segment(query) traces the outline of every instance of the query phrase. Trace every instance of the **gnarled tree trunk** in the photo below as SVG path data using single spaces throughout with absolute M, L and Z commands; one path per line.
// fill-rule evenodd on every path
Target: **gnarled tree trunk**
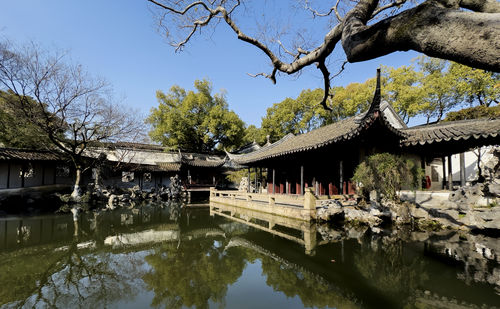
M 80 189 L 81 177 L 82 171 L 80 167 L 77 167 L 76 170 L 75 180 L 74 184 L 73 191 L 71 194 L 72 199 L 73 198 L 77 198 L 81 196 L 81 187 Z

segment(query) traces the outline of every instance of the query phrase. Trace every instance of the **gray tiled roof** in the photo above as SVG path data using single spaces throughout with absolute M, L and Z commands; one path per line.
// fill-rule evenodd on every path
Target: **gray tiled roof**
M 492 137 L 497 137 L 500 133 L 500 119 L 475 119 L 471 120 L 441 122 L 436 124 L 414 127 L 401 130 L 408 136 L 400 142 L 402 145 L 409 146 L 420 145 L 451 141 L 467 140 L 471 138 L 476 139 Z
M 228 154 L 230 159 L 239 164 L 246 164 L 288 154 L 315 149 L 330 144 L 350 139 L 360 134 L 363 129 L 369 127 L 369 119 L 366 119 L 367 113 L 358 116 L 346 119 L 330 125 L 322 127 L 307 133 L 295 136 L 291 134 L 277 142 L 251 153 L 242 155 Z M 409 128 L 395 129 L 384 117 L 380 117 L 381 121 L 396 134 L 401 136 L 400 146 L 407 146 L 421 145 L 454 141 L 495 137 L 500 136 L 500 119 L 480 119 L 446 122 Z
M 267 144 L 258 150 L 247 154 L 237 155 L 233 154 L 228 157 L 238 164 L 244 165 L 249 163 L 289 154 L 311 150 L 323 147 L 335 143 L 352 139 L 371 126 L 375 121 L 379 120 L 386 127 L 394 133 L 402 138 L 404 137 L 404 133 L 394 127 L 390 120 L 386 117 L 385 113 L 390 113 L 394 110 L 386 107 L 388 106 L 381 106 L 380 80 L 378 75 L 377 81 L 377 85 L 373 99 L 369 109 L 365 113 L 324 126 L 301 135 L 297 135 L 289 134 L 277 142 L 269 145 Z
M 0 160 L 16 160 L 39 161 L 56 161 L 61 160 L 61 157 L 57 154 L 49 151 L 37 150 L 18 149 L 12 148 L 0 148 Z
M 226 161 L 226 157 L 224 157 L 214 155 L 210 155 L 190 153 L 182 153 L 182 160 L 181 158 L 182 163 L 190 166 L 197 167 L 219 167 L 223 166 Z
M 247 154 L 239 155 L 232 154 L 229 158 L 240 164 L 244 164 L 280 156 L 282 155 L 315 149 L 332 143 L 351 138 L 359 133 L 359 126 L 353 117 L 317 129 L 304 134 L 298 135 L 289 134 L 280 140 L 269 145 L 263 147 L 256 151 Z

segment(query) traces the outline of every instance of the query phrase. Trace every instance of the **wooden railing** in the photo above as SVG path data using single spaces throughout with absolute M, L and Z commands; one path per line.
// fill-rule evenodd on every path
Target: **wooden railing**
M 316 208 L 317 200 L 313 193 L 313 189 L 306 189 L 304 195 L 265 194 L 259 193 L 250 193 L 235 191 L 221 191 L 211 188 L 210 193 L 210 202 L 222 203 L 228 205 L 250 209 L 269 213 L 308 221 L 316 218 Z
M 233 200 L 239 200 L 260 203 L 266 203 L 272 206 L 278 204 L 284 206 L 300 207 L 300 208 L 304 207 L 304 196 L 300 195 L 288 195 L 276 194 L 254 193 L 249 193 L 232 190 L 218 191 L 220 190 L 211 190 L 211 197 L 218 197 L 227 198 Z

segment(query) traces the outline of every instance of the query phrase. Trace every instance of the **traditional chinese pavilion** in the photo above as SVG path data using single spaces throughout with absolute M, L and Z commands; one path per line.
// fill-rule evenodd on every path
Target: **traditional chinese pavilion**
M 371 104 L 368 110 L 360 115 L 336 122 L 301 135 L 289 134 L 277 142 L 266 145 L 254 152 L 243 154 L 229 154 L 230 160 L 237 164 L 259 171 L 267 168 L 267 178 L 260 180 L 268 182 L 267 193 L 303 194 L 306 187 L 314 187 L 317 195 L 354 194 L 354 187 L 350 180 L 356 167 L 367 155 L 384 152 L 398 154 L 418 160 L 425 169 L 427 176 L 431 176 L 430 162 L 440 159 L 444 169 L 446 157 L 448 161 L 448 176 L 443 169 L 442 187 L 451 186 L 451 155 L 464 152 L 479 146 L 500 144 L 500 119 L 485 119 L 445 122 L 408 128 L 389 103 L 381 100 L 380 87 L 380 73 L 378 72 L 376 90 Z M 460 168 L 462 176 L 465 169 L 462 159 Z

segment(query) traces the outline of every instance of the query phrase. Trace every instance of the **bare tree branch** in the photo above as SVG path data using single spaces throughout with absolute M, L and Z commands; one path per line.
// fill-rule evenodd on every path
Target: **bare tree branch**
M 176 50 L 183 48 L 192 38 L 196 31 L 209 25 L 212 20 L 224 20 L 239 39 L 256 47 L 268 57 L 273 67 L 273 72 L 269 74 L 259 73 L 251 76 L 263 76 L 270 79 L 275 83 L 277 71 L 292 75 L 315 63 L 325 79 L 324 86 L 329 86 L 330 74 L 325 62 L 340 41 L 349 62 L 356 62 L 372 59 L 398 51 L 414 50 L 430 56 L 451 60 L 474 67 L 500 72 L 500 58 L 498 54 L 500 43 L 496 38 L 500 37 L 500 3 L 495 0 L 428 0 L 418 5 L 406 0 L 391 0 L 382 2 L 378 0 L 336 1 L 324 14 L 312 7 L 309 0 L 305 0 L 303 8 L 315 17 L 329 16 L 335 14 L 338 23 L 332 26 L 323 38 L 322 42 L 314 48 L 308 50 L 298 47 L 295 52 L 287 47 L 279 38 L 270 41 L 277 44 L 277 54 L 273 51 L 273 47 L 267 44 L 265 38 L 261 39 L 243 31 L 233 15 L 242 2 L 226 0 L 196 1 L 147 0 L 162 11 L 161 22 L 169 35 L 172 24 L 163 20 L 171 16 L 183 30 L 189 30 L 180 42 L 175 43 Z M 376 23 L 372 23 L 383 12 L 389 13 Z M 340 13 L 341 9 L 347 12 L 343 18 Z M 464 7 L 474 12 L 458 10 Z M 322 100 L 322 105 L 326 105 L 326 96 Z M 293 59 L 287 61 L 279 56 Z
M 338 21 L 341 21 L 342 19 L 338 11 L 338 7 L 340 0 L 337 0 L 336 4 L 330 8 L 328 12 L 326 13 L 321 13 L 311 7 L 308 0 L 305 0 L 304 8 L 309 11 L 313 14 L 313 17 L 323 17 L 330 16 L 333 11 Z
M 327 101 L 329 97 L 330 85 L 330 74 L 324 62 L 325 61 L 320 61 L 317 66 L 319 68 L 323 75 L 324 85 L 324 93 L 322 101 L 320 103 L 323 107 L 325 109 L 329 111 L 333 111 L 332 110 L 331 108 L 327 106 Z
M 262 73 L 252 74 L 248 73 L 246 74 L 252 77 L 255 77 L 262 76 L 271 80 L 273 83 L 274 85 L 276 82 L 276 77 L 277 69 L 275 68 L 273 68 L 273 70 L 271 74 Z

